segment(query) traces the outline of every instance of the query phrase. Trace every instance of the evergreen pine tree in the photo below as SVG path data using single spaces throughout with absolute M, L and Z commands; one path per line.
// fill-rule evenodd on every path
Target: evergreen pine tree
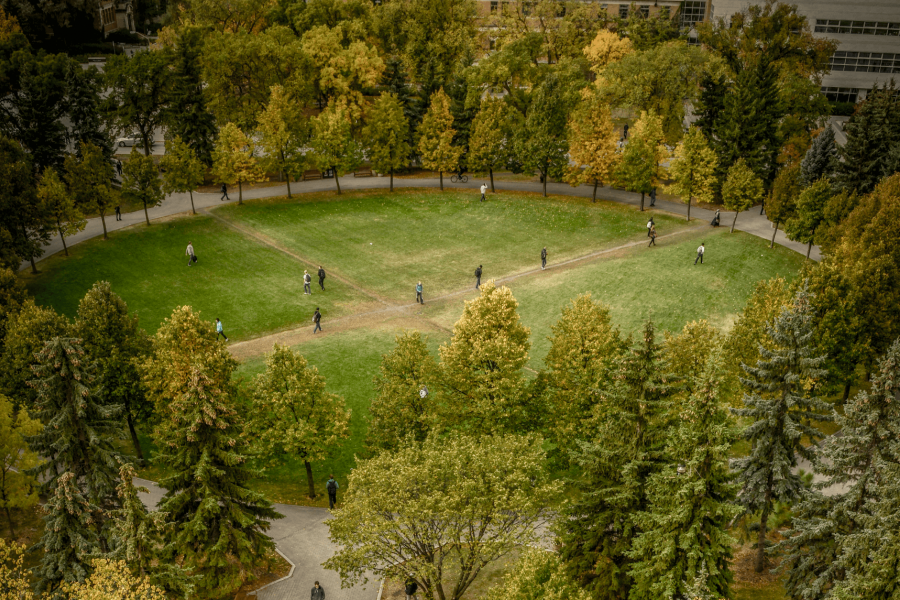
M 720 137 L 720 132 L 723 122 L 725 107 L 725 99 L 728 94 L 729 86 L 724 74 L 717 77 L 707 74 L 701 82 L 701 91 L 695 111 L 697 118 L 694 125 L 700 128 L 711 145 L 715 147 Z
M 885 505 L 874 501 L 885 496 L 884 484 L 891 481 L 885 465 L 900 465 L 900 402 L 900 339 L 879 362 L 878 373 L 873 376 L 870 391 L 862 390 L 844 405 L 843 415 L 835 411 L 835 419 L 842 433 L 827 438 L 823 443 L 815 470 L 826 478 L 812 489 L 805 491 L 803 501 L 795 505 L 791 528 L 781 545 L 787 552 L 785 563 L 789 569 L 785 586 L 789 597 L 805 600 L 816 600 L 831 597 L 834 586 L 848 577 L 848 589 L 858 586 L 869 577 L 873 562 L 869 551 L 876 549 L 872 556 L 879 554 L 881 541 L 891 537 L 879 515 Z M 827 497 L 818 489 L 844 485 L 845 492 Z M 856 597 L 875 598 L 868 587 L 865 593 Z
M 770 348 L 760 345 L 760 357 L 756 367 L 741 364 L 748 377 L 740 380 L 747 391 L 742 399 L 746 408 L 731 410 L 736 414 L 753 420 L 741 434 L 752 444 L 750 455 L 735 461 L 733 467 L 739 474 L 739 480 L 742 485 L 741 501 L 750 512 L 761 511 L 755 571 L 762 572 L 765 566 L 767 522 L 776 501 L 785 502 L 797 499 L 803 488 L 801 477 L 794 472 L 798 456 L 810 461 L 814 459 L 815 443 L 823 434 L 810 423 L 830 420 L 830 406 L 810 392 L 828 373 L 821 367 L 826 357 L 814 355 L 812 320 L 809 295 L 805 288 L 797 293 L 790 306 L 784 307 L 767 332 L 773 343 Z M 812 445 L 804 447 L 804 441 Z
M 667 438 L 665 454 L 668 462 L 662 470 L 652 476 L 648 483 L 649 510 L 636 518 L 640 531 L 628 556 L 636 561 L 630 572 L 635 582 L 629 600 L 655 600 L 663 598 L 689 598 L 687 584 L 701 579 L 714 598 L 728 598 L 731 579 L 729 565 L 734 541 L 727 532 L 729 522 L 743 511 L 735 502 L 737 487 L 729 471 L 728 456 L 735 432 L 724 403 L 720 400 L 721 359 L 716 352 L 707 361 L 704 371 L 691 386 L 694 391 L 678 414 L 679 422 L 674 432 Z
M 44 551 L 36 574 L 38 578 L 37 592 L 53 593 L 65 582 L 84 581 L 90 572 L 90 560 L 99 553 L 99 538 L 97 527 L 102 511 L 86 497 L 79 488 L 76 474 L 65 472 L 55 479 L 55 489 L 45 508 L 45 524 L 43 536 L 33 549 Z
M 836 180 L 839 187 L 862 194 L 870 192 L 889 169 L 890 153 L 893 144 L 900 142 L 900 123 L 897 116 L 900 112 L 900 95 L 893 81 L 879 88 L 876 86 L 859 106 L 844 127 L 847 137 L 847 142 L 840 150 L 841 161 L 838 165 Z
M 832 174 L 837 158 L 837 147 L 835 143 L 835 137 L 834 130 L 829 126 L 824 129 L 813 141 L 801 162 L 800 169 L 800 186 L 806 187 L 824 177 L 828 177 Z
M 561 522 L 562 559 L 567 565 L 569 573 L 598 600 L 615 600 L 628 597 L 633 581 L 630 573 L 636 562 L 630 556 L 638 529 L 640 514 L 650 509 L 647 486 L 651 477 L 664 469 L 666 462 L 664 446 L 669 429 L 667 419 L 667 403 L 673 392 L 672 380 L 663 372 L 662 349 L 656 342 L 653 324 L 647 322 L 641 340 L 616 362 L 609 383 L 602 390 L 594 413 L 595 425 L 590 441 L 581 441 L 572 459 L 582 468 L 581 497 L 570 506 Z
M 179 137 L 192 148 L 200 160 L 208 166 L 212 166 L 212 154 L 215 146 L 216 128 L 214 118 L 206 106 L 203 93 L 202 68 L 200 62 L 203 30 L 197 28 L 184 28 L 178 38 L 173 51 L 174 79 L 171 91 L 170 110 L 166 119 L 170 137 Z
M 42 483 L 42 492 L 48 493 L 58 486 L 57 479 L 61 473 L 69 472 L 74 476 L 73 485 L 84 488 L 87 501 L 105 511 L 116 504 L 115 490 L 118 480 L 118 467 L 123 460 L 112 441 L 120 435 L 122 404 L 105 404 L 92 387 L 95 379 L 96 363 L 89 361 L 79 339 L 55 337 L 48 341 L 37 355 L 37 364 L 31 368 L 37 378 L 30 383 L 38 390 L 34 414 L 44 425 L 44 430 L 27 440 L 31 449 L 48 460 L 32 470 Z

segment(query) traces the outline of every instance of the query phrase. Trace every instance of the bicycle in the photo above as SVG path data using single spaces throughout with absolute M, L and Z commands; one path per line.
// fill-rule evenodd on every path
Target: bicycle
M 466 175 L 459 173 L 460 174 L 455 174 L 451 176 L 451 183 L 455 183 L 459 182 L 461 183 L 465 183 L 468 181 L 468 177 Z

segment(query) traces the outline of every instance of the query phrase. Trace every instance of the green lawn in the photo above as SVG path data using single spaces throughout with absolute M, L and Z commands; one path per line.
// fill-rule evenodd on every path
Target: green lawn
M 539 267 L 541 247 L 547 246 L 551 261 L 558 261 L 645 237 L 647 214 L 612 202 L 591 203 L 589 199 L 561 197 L 543 198 L 536 194 L 504 193 L 489 196 L 489 201 L 481 204 L 476 193 L 411 189 L 391 193 L 380 191 L 346 193 L 339 198 L 333 193 L 306 194 L 289 201 L 284 198 L 218 207 L 215 214 L 245 224 L 294 252 L 391 300 L 412 300 L 416 281 L 423 281 L 428 298 L 474 285 L 474 269 L 484 264 L 484 278 L 507 275 Z M 656 213 L 654 217 L 661 235 L 686 226 L 682 219 Z
M 39 275 L 22 274 L 38 304 L 50 305 L 66 315 L 73 316 L 80 300 L 96 281 L 107 280 L 139 316 L 142 327 L 152 334 L 175 307 L 189 303 L 210 320 L 221 319 L 230 338 L 236 340 L 298 325 L 308 325 L 315 307 L 320 306 L 324 314 L 331 318 L 363 309 L 371 300 L 347 285 L 330 280 L 327 294 L 303 295 L 302 266 L 295 259 L 232 230 L 209 216 L 197 216 L 156 223 L 149 227 L 139 225 L 111 235 L 108 242 L 98 238 L 73 246 L 70 257 L 58 255 L 41 262 Z M 185 252 L 188 241 L 192 240 L 199 262 L 189 269 Z

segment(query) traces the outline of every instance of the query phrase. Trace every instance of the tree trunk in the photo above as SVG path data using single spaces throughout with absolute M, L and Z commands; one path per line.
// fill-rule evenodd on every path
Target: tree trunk
M 760 573 L 764 570 L 765 564 L 765 546 L 767 526 L 767 521 L 770 510 L 768 506 L 768 501 L 766 503 L 761 516 L 760 527 L 758 539 L 758 549 L 755 563 L 755 572 Z
M 808 245 L 808 250 L 806 255 L 806 259 L 809 260 L 810 254 L 811 253 L 812 241 L 810 241 Z
M 738 216 L 738 212 L 736 211 L 735 210 L 735 215 L 733 221 L 730 233 L 733 233 L 735 228 L 736 220 Z
M 492 168 L 489 168 L 489 174 L 491 185 L 491 192 L 496 194 L 495 189 L 493 175 Z
M 144 153 L 146 157 L 150 157 L 151 153 L 150 137 L 146 134 L 142 134 L 142 138 L 144 143 Z M 151 133 L 152 136 L 152 130 Z
M 60 236 L 62 243 L 64 247 L 64 252 L 66 256 L 69 256 L 67 248 L 65 241 L 65 236 L 63 232 L 59 218 L 57 218 L 58 232 Z
M 30 257 L 30 261 L 32 268 L 32 273 L 37 275 L 38 271 L 36 268 L 36 264 L 33 256 Z
M 101 220 L 103 228 L 103 236 L 104 240 L 108 240 L 107 229 L 105 223 L 105 216 L 103 211 L 101 209 L 100 214 Z
M 141 464 L 143 464 L 144 458 L 137 434 L 134 426 L 133 417 L 130 410 L 126 410 L 126 416 L 127 422 L 132 440 L 135 450 L 137 456 Z
M 390 169 L 390 192 L 393 192 L 393 180 L 394 170 L 392 166 Z
M 596 201 L 596 194 L 598 186 L 598 182 L 599 181 L 595 180 L 593 189 L 592 202 L 593 203 L 597 202 Z
M 442 171 L 439 171 L 440 189 L 442 191 L 444 190 L 443 186 Z
M 687 208 L 687 219 L 688 223 L 691 219 L 690 216 L 691 202 L 691 198 L 689 195 L 688 199 Z
M 644 211 L 645 192 L 641 192 L 641 196 L 640 211 Z
M 240 180 L 238 180 L 239 192 L 239 205 L 242 205 L 242 184 Z
M 338 196 L 342 194 L 339 182 L 339 178 L 338 173 L 335 167 L 332 167 L 332 171 L 333 171 L 337 189 Z
M 849 397 L 851 389 L 851 385 L 852 381 L 848 380 L 845 385 L 841 403 L 846 403 Z
M 313 477 L 311 465 L 308 461 L 304 460 L 304 464 L 306 469 L 309 491 L 309 498 L 315 500 L 316 496 Z
M 288 198 L 291 199 L 292 197 L 290 182 L 291 177 L 287 174 L 285 178 L 286 179 L 287 191 Z
M 774 247 L 774 244 L 775 238 L 777 234 L 779 223 L 780 222 L 776 221 L 775 224 L 774 230 L 770 245 L 770 249 Z
M 147 205 L 146 202 L 143 202 L 143 206 L 145 214 L 145 218 L 147 226 L 150 226 L 150 222 L 149 218 Z
M 5 506 L 5 512 L 7 516 L 9 528 L 11 536 L 10 540 L 16 540 L 16 534 L 14 528 L 13 521 L 11 517 L 11 513 L 9 507 L 10 506 Z
M 543 180 L 543 196 L 547 198 L 547 181 L 548 177 L 545 173 L 542 178 Z
M 194 205 L 192 190 L 189 190 L 190 199 L 192 207 L 192 212 L 195 216 L 196 215 L 196 211 Z

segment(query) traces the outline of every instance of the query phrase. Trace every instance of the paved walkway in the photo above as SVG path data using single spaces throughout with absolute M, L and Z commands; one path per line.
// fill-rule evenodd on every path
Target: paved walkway
M 764 215 L 760 215 L 758 206 L 742 213 L 738 216 L 736 229 L 770 240 L 772 236 L 772 225 Z M 191 212 L 191 206 L 189 194 L 172 194 L 160 206 L 149 209 L 150 220 Z M 341 190 L 382 189 L 390 185 L 387 177 L 357 178 L 349 176 L 340 179 Z M 598 198 L 639 207 L 641 195 L 612 188 L 605 187 L 598 190 Z M 106 216 L 106 228 L 110 232 L 145 223 L 143 210 L 122 214 L 122 221 L 116 221 L 114 215 Z M 86 228 L 82 232 L 66 238 L 67 245 L 71 247 L 85 240 L 103 235 L 101 219 L 97 217 L 88 220 Z M 331 179 L 292 183 L 292 192 L 297 194 L 335 190 L 335 182 Z M 549 194 L 590 197 L 593 190 L 592 186 L 573 187 L 562 183 L 549 183 L 547 187 Z M 285 184 L 245 191 L 243 195 L 246 200 L 287 195 Z M 497 191 L 519 191 L 540 193 L 541 185 L 536 182 L 518 182 L 496 181 Z M 439 187 L 438 179 L 394 179 L 394 186 L 398 188 Z M 222 204 L 219 193 L 194 193 L 194 204 L 198 210 Z M 655 208 L 672 214 L 686 215 L 687 206 L 681 203 L 657 200 Z M 780 228 L 774 242 L 806 255 L 807 245 L 788 240 Z M 447 177 L 444 181 L 445 189 L 471 189 L 474 195 L 483 181 L 472 178 L 465 184 L 452 184 Z M 692 220 L 709 222 L 715 212 L 693 206 L 691 210 Z M 55 234 L 46 248 L 42 259 L 63 250 L 62 243 Z M 721 215 L 722 226 L 730 226 L 734 213 L 723 211 Z M 811 259 L 820 260 L 819 248 L 814 246 L 810 255 Z M 230 203 L 237 203 L 236 190 L 232 190 Z M 20 269 L 30 268 L 30 262 L 22 262 Z

